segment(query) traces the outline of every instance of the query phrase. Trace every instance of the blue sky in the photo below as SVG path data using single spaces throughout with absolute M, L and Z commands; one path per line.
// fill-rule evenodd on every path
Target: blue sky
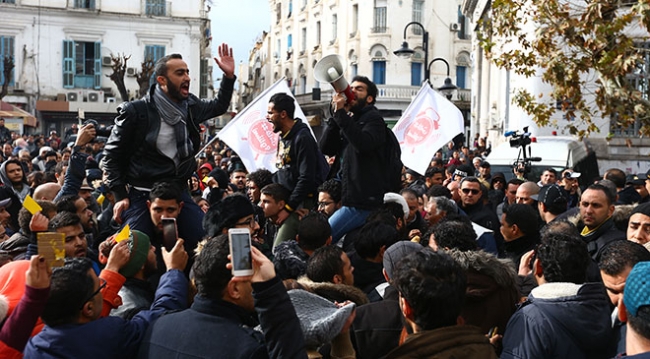
M 262 31 L 269 31 L 270 27 L 270 12 L 268 0 L 212 0 L 211 10 L 209 16 L 211 20 L 212 39 L 212 51 L 214 56 L 218 56 L 217 46 L 224 42 L 230 45 L 233 49 L 236 65 L 238 66 L 242 61 L 247 62 L 250 50 L 253 46 L 257 37 L 261 35 Z M 221 78 L 222 74 L 221 70 L 215 65 L 215 72 L 213 77 L 216 81 Z

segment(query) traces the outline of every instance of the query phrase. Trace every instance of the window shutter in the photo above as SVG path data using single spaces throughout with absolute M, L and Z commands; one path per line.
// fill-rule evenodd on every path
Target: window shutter
M 63 40 L 63 88 L 74 88 L 74 70 L 75 58 L 74 54 L 75 50 L 74 41 L 68 40 Z
M 94 72 L 93 85 L 94 89 L 101 89 L 101 74 L 102 76 L 101 67 L 101 42 L 94 42 Z

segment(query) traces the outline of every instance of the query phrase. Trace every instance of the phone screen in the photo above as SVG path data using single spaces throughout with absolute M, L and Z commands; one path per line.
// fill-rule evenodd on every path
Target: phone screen
M 233 270 L 236 271 L 248 270 L 252 270 L 251 252 L 251 248 L 250 233 L 231 233 L 230 235 L 231 239 L 232 257 Z
M 171 251 L 175 245 L 177 241 L 177 235 L 176 220 L 173 218 L 162 218 L 163 230 L 163 244 L 167 251 Z

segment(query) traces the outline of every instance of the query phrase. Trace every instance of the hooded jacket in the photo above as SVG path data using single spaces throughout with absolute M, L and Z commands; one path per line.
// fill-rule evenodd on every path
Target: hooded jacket
M 496 359 L 497 357 L 492 346 L 488 341 L 484 333 L 480 332 L 478 328 L 470 325 L 457 325 L 455 326 L 444 327 L 409 335 L 404 343 L 389 353 L 386 357 L 388 359 L 424 358 L 443 359 L 467 358 L 478 359 Z
M 12 196 L 12 207 L 13 205 L 14 199 L 19 199 L 19 205 L 30 192 L 30 188 L 25 172 L 24 168 L 21 163 L 17 160 L 7 160 L 0 165 L 0 180 L 6 188 L 11 189 L 11 191 L 16 197 Z M 7 175 L 6 168 L 7 164 L 15 164 L 19 166 L 22 170 L 22 177 L 21 181 L 22 183 L 22 187 L 21 191 L 17 191 L 14 187 L 14 185 Z
M 278 170 L 273 176 L 273 182 L 281 185 L 292 192 L 287 204 L 293 212 L 309 196 L 317 195 L 317 189 L 327 174 L 321 166 L 325 161 L 324 157 L 319 151 L 318 146 L 307 125 L 297 117 L 293 126 L 289 132 L 280 137 L 278 144 L 276 168 L 277 166 Z
M 502 359 L 515 358 L 570 358 L 574 359 L 585 358 L 600 358 L 607 357 L 612 332 L 609 301 L 602 283 L 588 283 L 580 285 L 572 283 L 546 283 L 534 289 L 528 298 L 511 318 L 507 326 L 503 341 Z
M 483 333 L 487 333 L 492 328 L 496 326 L 499 334 L 503 334 L 509 319 L 515 311 L 520 297 L 517 288 L 517 276 L 511 261 L 497 258 L 493 255 L 482 251 L 461 251 L 453 249 L 446 252 L 467 272 L 466 298 L 460 315 L 465 319 L 465 323 L 479 327 Z
M 386 141 L 386 125 L 376 106 L 370 105 L 365 107 L 351 118 L 344 110 L 340 110 L 335 113 L 333 120 L 328 121 L 328 125 L 324 131 L 319 144 L 323 154 L 337 157 L 336 161 L 340 163 L 340 169 L 339 174 L 342 181 L 342 204 L 345 206 L 371 210 L 379 207 L 383 202 L 384 193 L 388 191 L 390 184 L 385 181 L 388 163 L 383 152 Z

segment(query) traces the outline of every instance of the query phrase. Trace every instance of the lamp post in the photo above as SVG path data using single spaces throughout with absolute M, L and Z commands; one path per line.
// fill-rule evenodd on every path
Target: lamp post
M 444 81 L 443 86 L 439 87 L 438 90 L 445 95 L 448 100 L 451 100 L 453 93 L 457 90 L 457 86 L 454 85 L 450 77 L 450 68 L 449 64 L 445 59 L 441 58 L 435 58 L 427 65 L 426 72 L 427 78 L 428 78 L 431 66 L 434 62 L 441 61 L 445 63 L 447 70 L 447 77 Z
M 400 49 L 394 51 L 393 53 L 398 56 L 407 59 L 411 58 L 416 51 L 410 48 L 406 40 L 408 26 L 415 25 L 420 27 L 423 33 L 424 65 L 425 63 L 425 80 L 431 87 L 430 78 L 430 68 L 433 63 L 437 61 L 443 61 L 447 67 L 447 77 L 444 82 L 444 85 L 437 90 L 441 91 L 450 101 L 454 91 L 458 88 L 453 83 L 449 76 L 450 76 L 450 68 L 448 62 L 442 58 L 435 58 L 429 64 L 428 59 L 428 44 L 429 34 L 421 23 L 417 22 L 409 22 L 404 29 L 404 41 Z
M 398 56 L 407 59 L 411 58 L 415 51 L 415 50 L 409 48 L 408 44 L 406 41 L 407 31 L 408 27 L 412 25 L 416 25 L 420 27 L 423 33 L 424 64 L 428 64 L 428 40 L 429 34 L 421 23 L 417 22 L 410 22 L 405 26 L 404 31 L 404 41 L 400 49 L 394 51 L 393 53 Z M 430 72 L 426 71 L 425 75 L 425 79 L 428 83 L 429 77 L 429 73 Z

